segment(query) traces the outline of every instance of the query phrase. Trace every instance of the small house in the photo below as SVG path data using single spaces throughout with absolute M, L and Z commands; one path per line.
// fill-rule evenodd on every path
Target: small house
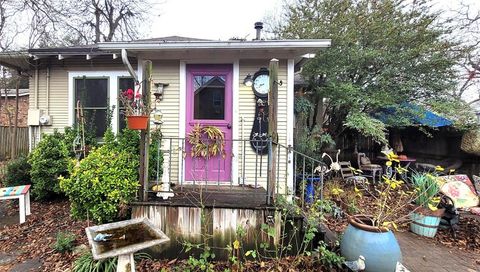
M 88 122 L 94 122 L 96 136 L 101 137 L 105 131 L 107 111 L 113 108 L 112 130 L 116 133 L 120 133 L 125 124 L 118 98 L 120 92 L 137 86 L 128 65 L 141 81 L 145 60 L 152 60 L 154 88 L 163 93 L 155 105 L 161 112 L 162 151 L 166 162 L 164 169 L 170 182 L 178 186 L 207 185 L 206 189 L 225 196 L 206 206 L 227 209 L 228 216 L 223 216 L 218 228 L 225 228 L 251 213 L 238 210 L 245 209 L 252 211 L 251 216 L 256 216 L 254 210 L 266 204 L 266 199 L 274 193 L 289 195 L 293 194 L 295 180 L 293 143 L 294 119 L 294 77 L 307 57 L 330 45 L 330 40 L 266 40 L 258 38 L 253 40 L 204 40 L 179 37 L 164 37 L 124 42 L 105 42 L 83 46 L 32 49 L 27 52 L 0 54 L 0 64 L 26 71 L 30 74 L 29 130 L 31 144 L 38 142 L 42 134 L 74 125 L 80 100 Z M 266 193 L 268 176 L 268 149 L 266 136 L 268 119 L 265 109 L 268 105 L 269 62 L 273 59 L 278 59 L 278 102 L 277 121 L 278 143 L 275 192 Z M 162 221 L 164 231 L 167 217 L 170 227 L 180 229 L 186 233 L 194 232 L 200 222 L 190 209 L 179 211 L 179 207 L 189 206 L 189 201 L 180 199 L 175 203 L 170 199 L 159 206 L 149 199 L 134 209 L 134 216 L 145 216 Z M 196 124 L 203 126 L 215 126 L 224 132 L 225 153 L 205 159 L 199 159 L 191 156 L 186 138 Z M 177 209 L 174 217 L 168 207 Z M 151 119 L 151 128 L 158 128 Z M 233 212 L 236 219 L 232 220 Z

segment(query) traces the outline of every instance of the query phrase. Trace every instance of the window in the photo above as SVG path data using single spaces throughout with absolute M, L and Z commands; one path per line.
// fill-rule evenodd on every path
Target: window
M 134 86 L 134 81 L 126 71 L 72 71 L 67 74 L 69 74 L 69 84 L 68 88 L 69 96 L 69 124 L 74 125 L 77 120 L 77 114 L 78 110 L 77 101 L 80 101 L 84 110 L 85 124 L 85 128 L 95 132 L 95 134 L 98 138 L 102 138 L 107 128 L 107 112 L 114 107 L 116 109 L 111 112 L 112 116 L 111 126 L 114 133 L 118 133 L 125 125 L 124 115 L 120 112 L 118 100 L 119 90 L 127 89 Z
M 194 92 L 194 119 L 205 120 L 223 120 L 225 112 L 224 104 L 225 96 L 225 76 L 211 76 L 204 75 L 200 76 L 193 76 Z
M 107 77 L 95 78 L 90 78 L 85 76 L 80 78 L 75 78 L 74 84 L 75 98 L 75 115 L 74 119 L 76 122 L 78 110 L 78 102 L 83 107 L 86 129 L 94 131 L 97 138 L 103 137 L 106 130 L 107 120 L 107 111 L 109 107 L 109 81 Z
M 119 77 L 118 80 L 118 95 L 123 92 L 129 89 L 136 91 L 135 88 L 135 83 L 133 78 L 129 77 Z M 122 102 L 118 101 L 119 105 L 118 110 L 118 131 L 121 132 L 126 126 L 126 118 L 124 112 L 124 106 L 120 104 Z

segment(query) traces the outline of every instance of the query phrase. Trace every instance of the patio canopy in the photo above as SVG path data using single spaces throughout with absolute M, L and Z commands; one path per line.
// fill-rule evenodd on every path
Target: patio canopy
M 386 108 L 375 114 L 374 115 L 375 118 L 380 120 L 385 123 L 388 124 L 392 123 L 392 120 L 400 118 L 404 118 L 414 124 L 419 125 L 433 127 L 437 128 L 440 127 L 450 126 L 454 123 L 448 119 L 441 116 L 420 106 L 409 103 L 404 103 L 398 108 L 392 107 Z

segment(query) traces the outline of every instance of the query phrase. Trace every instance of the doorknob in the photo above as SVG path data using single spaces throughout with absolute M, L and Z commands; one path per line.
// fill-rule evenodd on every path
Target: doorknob
M 227 129 L 231 129 L 231 127 L 232 127 L 230 123 L 227 124 Z

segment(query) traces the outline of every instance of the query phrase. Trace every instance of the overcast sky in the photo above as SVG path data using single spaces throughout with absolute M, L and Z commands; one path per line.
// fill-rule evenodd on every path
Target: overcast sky
M 166 0 L 166 2 L 157 6 L 161 12 L 159 17 L 154 18 L 151 28 L 151 37 L 175 36 L 183 36 L 199 38 L 226 40 L 233 37 L 251 39 L 255 37 L 254 23 L 257 21 L 262 21 L 266 15 L 270 14 L 281 7 L 283 0 Z

